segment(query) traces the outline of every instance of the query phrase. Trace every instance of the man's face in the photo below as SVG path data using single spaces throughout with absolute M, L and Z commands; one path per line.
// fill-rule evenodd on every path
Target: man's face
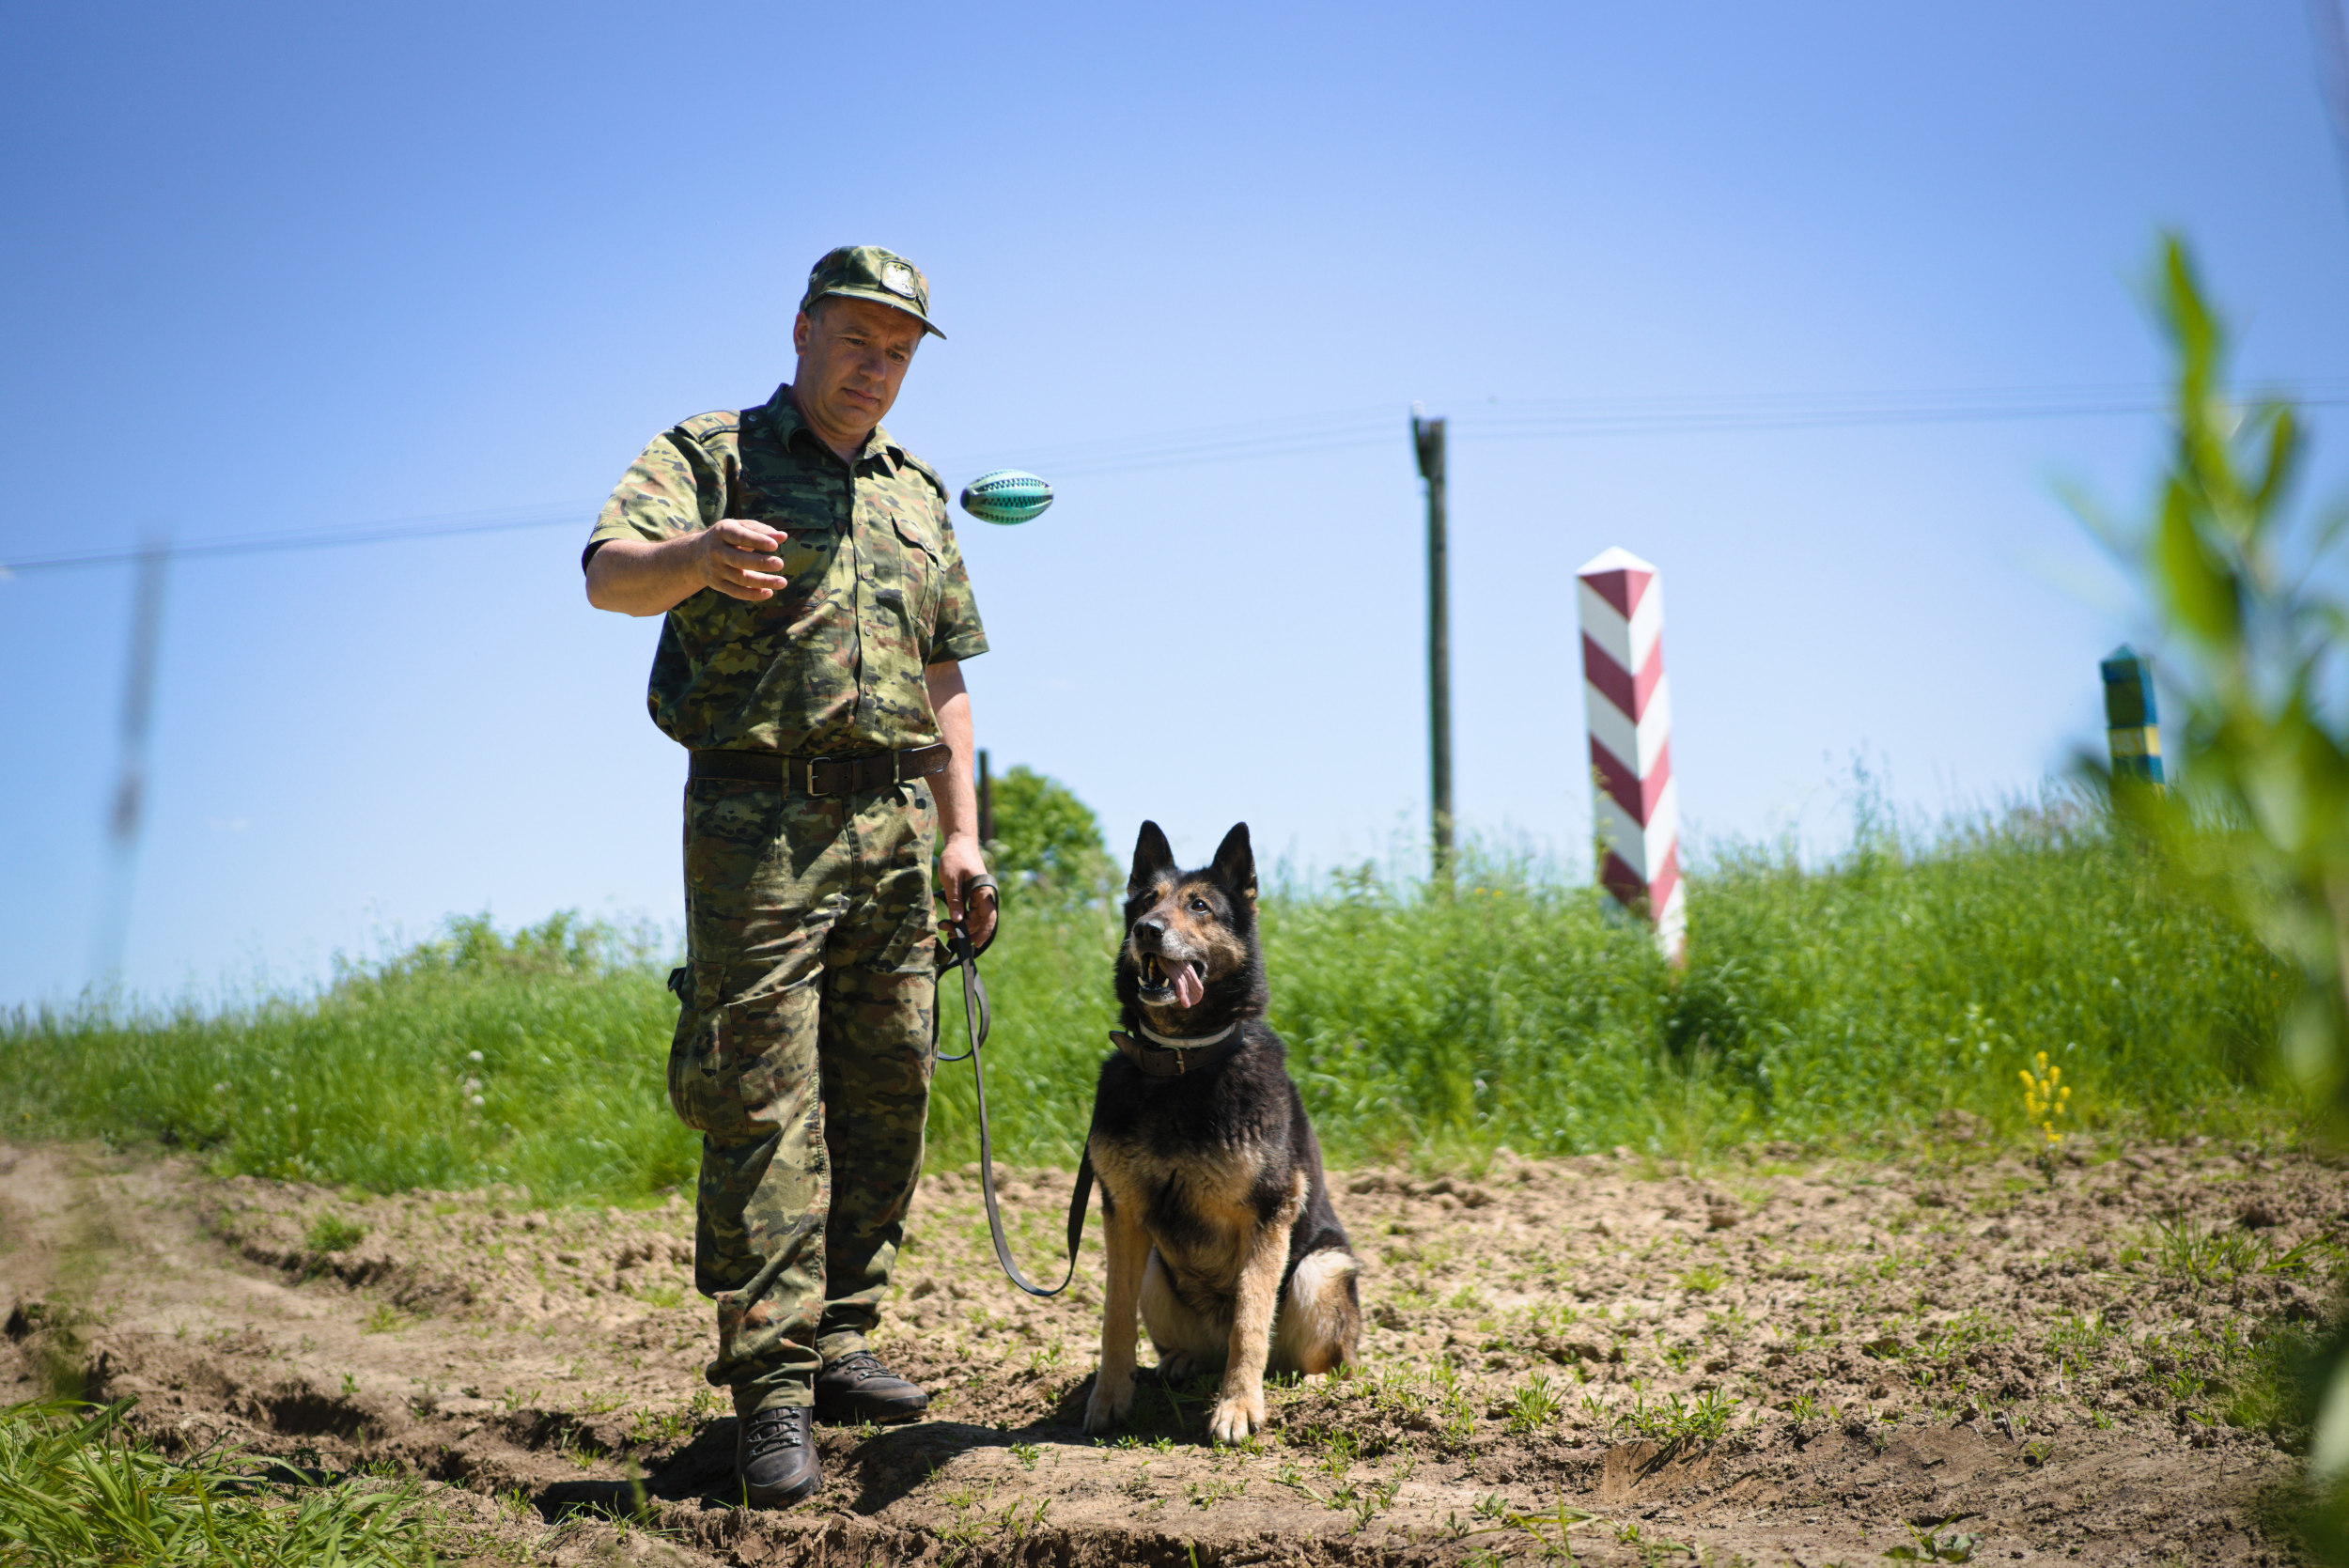
M 861 444 L 894 404 L 903 378 L 925 332 L 922 323 L 908 313 L 869 301 L 833 296 L 816 303 L 814 315 L 802 312 L 795 321 L 794 341 L 799 357 L 793 389 L 802 415 L 829 444 Z

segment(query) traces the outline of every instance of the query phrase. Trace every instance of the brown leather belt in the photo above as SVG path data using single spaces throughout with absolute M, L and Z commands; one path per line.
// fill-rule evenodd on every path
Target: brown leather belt
M 942 743 L 900 751 L 832 757 L 799 757 L 770 752 L 695 750 L 691 754 L 689 777 L 692 780 L 714 779 L 767 784 L 816 798 L 853 793 L 945 773 L 953 756 L 949 746 Z

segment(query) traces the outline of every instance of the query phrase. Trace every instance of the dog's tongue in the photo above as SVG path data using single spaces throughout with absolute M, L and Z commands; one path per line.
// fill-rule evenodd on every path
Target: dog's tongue
M 1170 976 L 1175 994 L 1177 1005 L 1187 1009 L 1196 1005 L 1204 999 L 1204 986 L 1195 965 L 1190 962 L 1182 962 L 1174 967 Z

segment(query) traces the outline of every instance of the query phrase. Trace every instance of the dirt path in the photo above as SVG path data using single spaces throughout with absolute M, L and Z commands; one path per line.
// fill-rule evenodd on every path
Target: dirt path
M 1070 1301 L 1032 1304 L 995 1273 L 972 1182 L 951 1173 L 926 1181 L 883 1349 L 934 1390 L 933 1420 L 907 1428 L 824 1432 L 825 1490 L 785 1514 L 726 1507 L 733 1421 L 699 1378 L 709 1318 L 689 1284 L 690 1212 L 538 1211 L 521 1193 L 350 1195 L 77 1150 L 0 1145 L 0 1299 L 8 1302 L 6 1401 L 76 1380 L 93 1396 L 138 1395 L 140 1424 L 171 1442 L 233 1441 L 330 1471 L 389 1464 L 445 1485 L 444 1504 L 482 1530 L 486 1555 L 560 1561 L 1218 1563 L 1537 1561 L 1566 1521 L 1584 1563 L 1861 1564 L 1925 1534 L 1973 1536 L 1975 1562 L 2279 1561 L 2259 1519 L 2294 1473 L 2262 1365 L 2328 1304 L 2349 1214 L 2349 1175 L 2303 1158 L 2200 1145 L 2098 1151 L 2046 1176 L 2012 1156 L 1810 1167 L 1756 1160 L 1691 1178 L 1630 1158 L 1496 1162 L 1481 1180 L 1414 1181 L 1391 1171 L 1339 1174 L 1340 1210 L 1369 1263 L 1361 1375 L 1276 1391 L 1274 1430 L 1251 1452 L 1212 1452 L 1199 1438 L 1206 1389 L 1144 1385 L 1131 1436 L 1097 1445 L 1076 1427 L 1097 1351 L 1099 1263 L 1093 1244 Z M 1032 1273 L 1051 1260 L 1068 1177 L 1019 1171 L 1003 1188 Z M 581 1514 L 629 1508 L 632 1473 L 646 1496 L 635 1529 Z

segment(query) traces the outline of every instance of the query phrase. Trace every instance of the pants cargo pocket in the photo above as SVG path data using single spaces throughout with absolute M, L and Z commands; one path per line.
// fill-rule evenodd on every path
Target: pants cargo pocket
M 816 1037 L 818 1010 L 817 976 L 801 984 L 766 996 L 686 1009 L 671 1049 L 667 1078 L 673 1110 L 686 1127 L 723 1141 L 764 1138 L 793 1118 L 802 1103 L 812 1101 L 816 1077 Z
M 701 1132 L 708 1131 L 707 1110 L 710 1103 L 712 1082 L 719 1055 L 719 1020 L 715 1015 L 699 1015 L 689 1007 L 673 1043 L 667 1063 L 667 1085 L 673 1111 L 687 1127 Z
M 713 1111 L 723 1114 L 717 1103 L 725 1049 L 724 965 L 706 962 L 673 970 L 668 984 L 680 1001 L 680 1014 L 667 1063 L 667 1085 L 673 1111 L 687 1127 L 699 1132 L 709 1132 Z

